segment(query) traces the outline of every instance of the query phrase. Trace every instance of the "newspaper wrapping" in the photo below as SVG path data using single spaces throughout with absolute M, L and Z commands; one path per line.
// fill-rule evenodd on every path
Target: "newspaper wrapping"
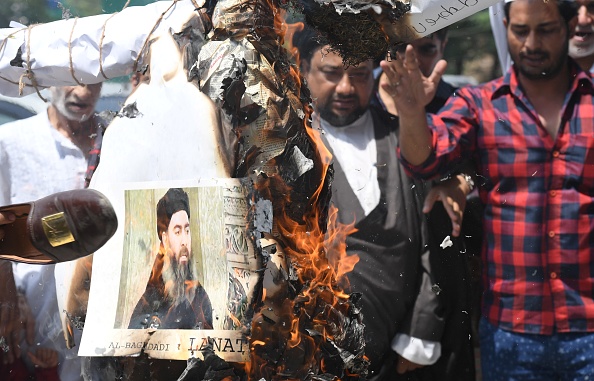
M 0 93 L 10 96 L 30 94 L 43 87 L 95 83 L 131 73 L 134 68 L 143 66 L 143 54 L 147 48 L 147 40 L 171 29 L 177 33 L 198 6 L 202 5 L 204 1 L 180 0 L 172 2 L 166 1 L 153 3 L 145 6 L 127 8 L 118 13 L 55 21 L 50 23 L 0 29 Z M 375 14 L 392 43 L 406 42 L 431 33 L 473 14 L 497 2 L 497 0 L 410 0 L 410 11 L 397 21 L 390 21 L 385 16 L 386 3 L 362 2 L 353 1 L 332 1 L 338 12 L 352 12 L 369 11 Z

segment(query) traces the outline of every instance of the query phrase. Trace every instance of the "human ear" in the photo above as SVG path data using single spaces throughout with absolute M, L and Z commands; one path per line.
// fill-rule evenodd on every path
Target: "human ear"
M 300 66 L 302 74 L 302 75 L 306 76 L 309 72 L 310 68 L 310 64 L 307 60 L 303 59 L 301 59 L 300 62 Z
M 164 247 L 167 248 L 169 247 L 168 241 L 168 237 L 165 231 L 164 230 L 161 234 L 161 242 L 162 242 Z

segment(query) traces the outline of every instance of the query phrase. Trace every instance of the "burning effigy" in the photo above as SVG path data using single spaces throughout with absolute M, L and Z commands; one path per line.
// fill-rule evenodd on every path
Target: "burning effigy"
M 366 375 L 362 319 L 356 295 L 345 292 L 345 276 L 358 259 L 344 256 L 344 239 L 352 227 L 336 225 L 332 211 L 328 210 L 332 172 L 329 155 L 315 130 L 310 127 L 311 100 L 307 89 L 283 45 L 286 28 L 282 9 L 292 5 L 303 12 L 307 21 L 318 28 L 341 54 L 355 62 L 384 53 L 392 46 L 431 32 L 490 5 L 491 1 L 367 2 L 296 2 L 223 0 L 203 3 L 184 0 L 128 8 L 117 14 L 67 20 L 0 31 L 0 92 L 13 96 L 33 92 L 47 86 L 95 83 L 137 71 L 146 77 L 113 118 L 103 138 L 101 160 L 90 185 L 110 198 L 121 225 L 112 239 L 94 255 L 88 308 L 85 300 L 65 303 L 65 324 L 70 330 L 85 327 L 79 349 L 80 356 L 99 357 L 147 356 L 163 360 L 189 360 L 181 379 L 364 379 Z M 378 43 L 365 50 L 343 44 L 351 25 L 366 25 L 361 32 Z M 191 249 L 177 250 L 166 232 L 178 215 L 184 218 L 180 234 L 187 234 Z M 158 209 L 171 190 L 185 196 L 165 208 L 164 223 Z M 352 20 L 341 29 L 325 14 Z M 72 280 L 81 278 L 77 271 L 92 272 L 88 267 L 78 266 Z M 79 295 L 77 281 L 72 282 L 69 295 Z

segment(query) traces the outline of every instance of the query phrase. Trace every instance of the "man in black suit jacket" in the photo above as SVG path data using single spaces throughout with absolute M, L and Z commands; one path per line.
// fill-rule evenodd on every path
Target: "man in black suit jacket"
M 320 128 L 327 147 L 333 154 L 334 180 L 332 187 L 332 204 L 338 208 L 338 221 L 344 224 L 354 223 L 357 231 L 347 237 L 347 254 L 359 256 L 359 260 L 348 277 L 351 292 L 360 292 L 366 343 L 365 352 L 371 363 L 369 378 L 376 380 L 447 380 L 446 370 L 459 379 L 474 379 L 473 363 L 467 370 L 468 377 L 456 370 L 443 367 L 438 371 L 430 371 L 442 356 L 442 339 L 446 325 L 447 302 L 434 273 L 432 256 L 456 254 L 461 249 L 456 245 L 442 249 L 440 244 L 451 230 L 432 238 L 432 231 L 422 212 L 423 201 L 427 189 L 424 184 L 410 179 L 399 164 L 396 154 L 398 120 L 379 107 L 370 104 L 374 91 L 373 62 L 367 61 L 355 66 L 345 67 L 340 56 L 328 49 L 309 28 L 296 34 L 293 41 L 300 54 L 300 66 L 314 100 L 313 128 Z M 435 221 L 430 225 L 451 226 L 444 211 L 441 221 Z

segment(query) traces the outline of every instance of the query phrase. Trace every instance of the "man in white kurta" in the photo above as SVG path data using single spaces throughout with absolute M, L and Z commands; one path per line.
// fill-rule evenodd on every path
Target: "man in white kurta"
M 101 135 L 98 119 L 94 114 L 94 108 L 100 94 L 101 85 L 52 88 L 52 101 L 46 112 L 33 117 L 0 126 L 0 205 L 5 205 L 32 201 L 53 193 L 84 187 L 89 155 L 97 137 Z M 68 350 L 65 343 L 57 300 L 55 279 L 54 275 L 55 265 L 32 265 L 19 263 L 12 266 L 17 287 L 25 296 L 35 319 L 35 336 L 32 351 L 37 347 L 51 348 L 59 352 L 59 372 L 61 381 L 82 380 L 81 371 L 81 362 L 77 355 L 77 347 Z M 26 355 L 28 344 L 23 341 L 22 346 L 23 359 L 28 360 Z

